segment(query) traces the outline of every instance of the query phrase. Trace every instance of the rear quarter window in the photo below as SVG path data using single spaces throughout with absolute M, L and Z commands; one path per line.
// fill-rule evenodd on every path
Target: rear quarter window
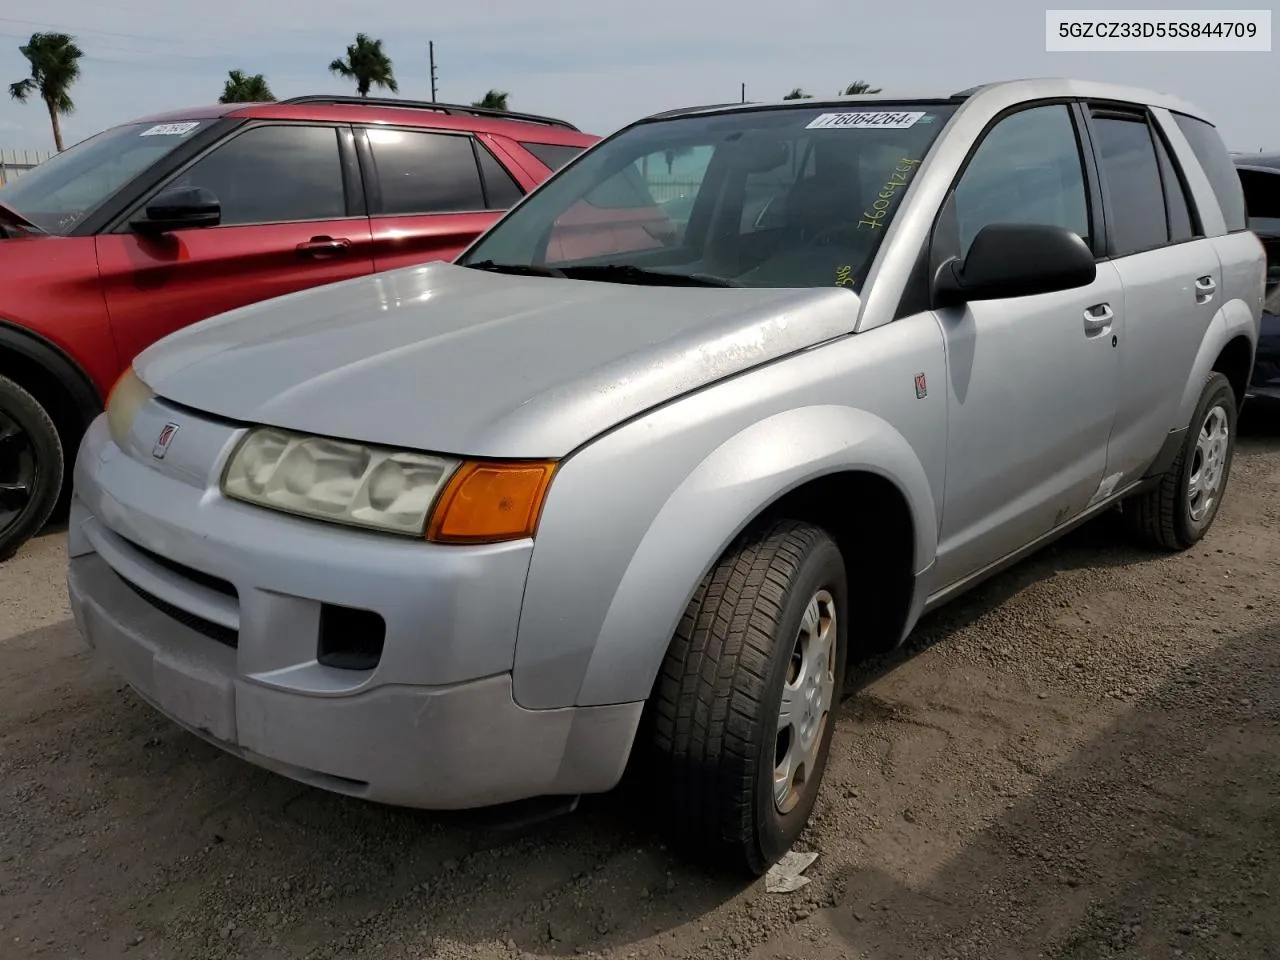
M 1246 230 L 1247 224 L 1244 197 L 1236 168 L 1216 128 L 1207 122 L 1182 114 L 1174 113 L 1174 118 L 1187 140 L 1209 180 L 1223 214 L 1228 231 Z
M 581 147 L 521 141 L 520 145 L 538 160 L 553 171 L 558 170 L 580 154 L 585 148 Z

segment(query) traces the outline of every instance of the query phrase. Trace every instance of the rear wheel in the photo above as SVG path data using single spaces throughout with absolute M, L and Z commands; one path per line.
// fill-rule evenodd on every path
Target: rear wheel
M 1229 476 L 1234 449 L 1237 415 L 1235 396 L 1227 377 L 1213 372 L 1207 379 L 1182 446 L 1177 456 L 1156 486 L 1123 503 L 1123 512 L 1132 528 L 1140 537 L 1153 545 L 1169 550 L 1184 550 L 1198 542 L 1210 528 L 1220 507 Z
M 784 519 L 748 531 L 735 542 L 695 592 L 669 649 L 655 692 L 653 741 L 660 761 L 657 768 L 672 825 L 721 859 L 751 874 L 761 874 L 790 848 L 811 814 L 825 769 L 846 662 L 848 620 L 845 569 L 839 549 L 823 529 Z
M 50 416 L 33 396 L 12 380 L 0 376 L 0 561 L 7 559 L 45 524 L 58 501 L 64 475 L 64 455 L 58 432 Z

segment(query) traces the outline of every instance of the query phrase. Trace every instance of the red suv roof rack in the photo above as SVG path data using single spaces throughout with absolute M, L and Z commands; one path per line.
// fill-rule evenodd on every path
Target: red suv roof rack
M 285 104 L 317 104 L 377 106 L 429 110 L 450 115 L 467 115 L 519 121 L 558 127 L 578 132 L 579 128 L 564 120 L 540 115 L 481 107 L 405 99 L 333 95 L 303 95 L 280 101 Z

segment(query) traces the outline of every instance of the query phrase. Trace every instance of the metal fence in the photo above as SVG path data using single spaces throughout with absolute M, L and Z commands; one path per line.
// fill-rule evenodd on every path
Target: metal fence
M 4 184 L 49 158 L 53 155 L 52 151 L 0 149 L 0 185 Z
M 686 176 L 670 176 L 663 174 L 658 174 L 650 170 L 645 177 L 646 183 L 655 201 L 660 203 L 686 195 L 695 193 L 700 185 L 700 179 L 691 179 Z

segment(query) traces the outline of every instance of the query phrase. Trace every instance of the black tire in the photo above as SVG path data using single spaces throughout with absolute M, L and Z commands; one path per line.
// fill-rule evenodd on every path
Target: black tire
M 64 454 L 59 434 L 51 417 L 33 396 L 12 380 L 0 376 L 0 562 L 9 559 L 22 545 L 42 528 L 57 504 L 62 487 L 64 472 Z
M 652 771 L 666 803 L 669 824 L 718 860 L 757 877 L 789 849 L 811 815 L 825 768 L 846 664 L 848 615 L 845 567 L 838 547 L 825 531 L 807 524 L 782 519 L 751 529 L 739 537 L 695 591 L 670 646 L 654 691 L 652 739 L 657 761 Z M 787 796 L 792 807 L 781 811 L 774 798 L 775 751 L 779 740 L 779 713 L 806 607 L 825 590 L 823 605 L 834 612 L 835 625 L 822 635 L 833 636 L 834 660 L 819 653 L 833 684 L 823 706 L 803 716 L 823 715 L 820 723 L 804 725 L 813 744 L 801 787 Z
M 1170 551 L 1181 551 L 1195 545 L 1209 530 L 1221 505 L 1227 487 L 1234 450 L 1238 412 L 1234 393 L 1228 379 L 1220 373 L 1212 373 L 1207 379 L 1184 440 L 1176 458 L 1154 487 L 1123 502 L 1122 511 L 1131 529 L 1143 540 L 1153 546 Z M 1219 477 L 1210 502 L 1202 504 L 1192 492 L 1192 481 L 1204 468 L 1201 435 L 1210 425 L 1211 418 L 1225 418 L 1226 437 L 1218 455 Z M 1202 512 L 1196 512 L 1201 505 L 1206 506 Z

